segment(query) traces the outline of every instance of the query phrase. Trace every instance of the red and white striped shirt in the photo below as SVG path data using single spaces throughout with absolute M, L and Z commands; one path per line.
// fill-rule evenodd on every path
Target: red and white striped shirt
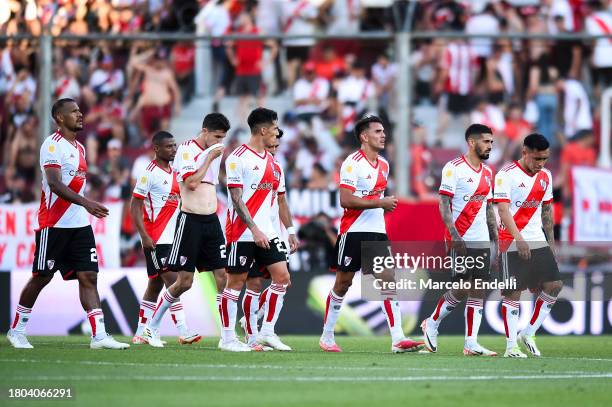
M 466 95 L 472 90 L 476 64 L 475 56 L 472 52 L 468 44 L 460 42 L 450 42 L 447 46 L 444 52 L 442 67 L 448 70 L 448 75 L 445 86 L 446 92 L 455 94 Z
M 46 178 L 45 168 L 58 168 L 61 172 L 61 182 L 77 194 L 84 196 L 88 166 L 85 157 L 85 147 L 77 141 L 69 142 L 58 130 L 44 140 L 40 150 L 40 166 L 42 173 L 42 189 L 41 200 L 35 227 L 36 231 L 49 227 L 60 228 L 78 228 L 90 225 L 88 213 L 84 207 L 67 201 L 52 193 Z
M 156 244 L 172 244 L 176 222 L 179 211 L 180 195 L 180 191 L 175 171 L 169 169 L 168 171 L 158 166 L 156 161 L 152 161 L 147 167 L 143 173 L 138 176 L 136 185 L 133 192 L 133 198 L 144 200 L 143 213 L 144 226 L 147 232 L 152 239 Z
M 453 221 L 458 232 L 465 242 L 467 247 L 488 247 L 490 239 L 486 217 L 486 204 L 493 201 L 492 187 L 493 173 L 489 167 L 481 163 L 479 169 L 474 169 L 467 161 L 463 155 L 447 163 L 443 168 L 441 184 L 439 188 L 439 194 L 452 197 L 451 204 Z M 446 240 L 450 241 L 450 233 L 446 231 Z

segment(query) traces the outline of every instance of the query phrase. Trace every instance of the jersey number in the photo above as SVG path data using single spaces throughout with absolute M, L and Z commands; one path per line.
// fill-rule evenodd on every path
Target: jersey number
M 90 251 L 90 258 L 92 263 L 96 263 L 98 262 L 96 248 L 91 248 Z
M 220 254 L 221 258 L 225 259 L 226 257 L 226 245 L 220 245 Z

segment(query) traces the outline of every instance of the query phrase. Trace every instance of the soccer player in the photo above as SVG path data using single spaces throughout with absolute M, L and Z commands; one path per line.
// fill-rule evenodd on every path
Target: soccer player
M 228 210 L 226 236 L 230 248 L 228 256 L 228 282 L 223 294 L 221 305 L 222 335 L 221 350 L 249 351 L 253 349 L 237 339 L 235 331 L 238 298 L 250 271 L 254 263 L 269 270 L 272 280 L 264 307 L 266 316 L 257 340 L 258 344 L 282 351 L 291 351 L 290 347 L 283 343 L 275 333 L 274 329 L 283 305 L 286 290 L 290 283 L 290 278 L 287 266 L 286 249 L 282 243 L 273 224 L 271 215 L 274 183 L 281 178 L 272 156 L 264 147 L 273 143 L 278 136 L 277 113 L 267 108 L 256 108 L 249 115 L 247 120 L 251 131 L 250 141 L 233 151 L 226 161 L 227 185 L 231 199 Z
M 503 298 L 501 310 L 507 342 L 505 357 L 522 358 L 526 357 L 517 344 L 518 339 L 532 355 L 537 357 L 541 354 L 535 343 L 535 333 L 549 314 L 563 285 L 555 256 L 555 244 L 553 231 L 552 178 L 550 170 L 543 168 L 550 155 L 549 143 L 543 135 L 535 133 L 529 135 L 524 139 L 521 159 L 505 166 L 495 175 L 494 200 L 497 204 L 501 223 L 499 235 L 502 270 L 505 281 L 516 281 L 516 288 L 502 291 Z M 539 293 L 532 316 L 527 326 L 517 336 L 517 328 L 519 317 L 519 304 L 521 292 L 526 288 Z
M 220 163 L 224 148 L 222 143 L 230 126 L 228 119 L 220 113 L 212 113 L 205 116 L 200 133 L 197 137 L 180 145 L 173 162 L 181 198 L 181 211 L 179 215 L 172 245 L 167 262 L 169 270 L 178 272 L 177 279 L 162 295 L 148 325 L 143 331 L 142 338 L 155 347 L 163 347 L 158 331 L 163 314 L 177 302 L 180 295 L 191 288 L 195 271 L 213 271 L 218 289 L 224 285 L 225 269 L 227 263 L 225 240 L 217 214 L 217 203 L 216 186 L 219 181 Z
M 259 312 L 265 304 L 269 290 L 267 287 L 262 294 L 264 280 L 270 278 L 270 273 L 264 268 L 256 265 L 249 271 L 246 283 L 246 290 L 242 302 L 243 314 L 240 323 L 246 334 L 246 343 L 255 350 L 271 350 L 271 348 L 265 348 L 257 344 Z M 295 229 L 292 224 L 292 216 L 285 195 L 285 179 L 283 170 L 279 163 L 274 159 L 275 172 L 274 176 L 271 215 L 273 224 L 279 237 L 284 236 L 280 227 L 281 222 L 287 230 L 290 252 L 294 254 L 299 244 Z M 276 153 L 283 133 L 279 128 L 279 135 L 272 143 L 265 148 L 273 157 Z M 281 243 L 286 252 L 288 247 L 282 238 Z M 267 315 L 266 318 L 273 318 L 273 315 Z
M 59 271 L 64 280 L 78 279 L 80 300 L 91 326 L 92 334 L 90 349 L 129 349 L 129 344 L 118 342 L 106 333 L 97 286 L 98 263 L 95 240 L 88 213 L 98 218 L 105 218 L 109 213 L 106 207 L 85 197 L 87 166 L 84 146 L 76 140 L 76 133 L 83 129 L 83 115 L 74 99 L 64 98 L 55 102 L 52 108 L 52 116 L 58 126 L 57 130 L 44 140 L 40 150 L 40 166 L 42 173 L 42 191 L 40 207 L 36 219 L 35 235 L 36 249 L 33 266 L 32 276 L 22 291 L 14 320 L 7 336 L 14 348 L 33 348 L 26 336 L 26 325 L 35 302 L 42 289 L 52 280 L 55 272 Z
M 483 163 L 489 156 L 493 142 L 492 130 L 483 124 L 472 124 L 466 129 L 465 136 L 468 153 L 447 163 L 442 170 L 442 180 L 439 190 L 440 198 L 439 209 L 447 230 L 445 238 L 452 257 L 460 262 L 453 261 L 452 277 L 454 281 L 466 280 L 474 284 L 476 279 L 488 280 L 490 272 L 490 240 L 497 244 L 497 224 L 493 207 L 492 181 L 493 177 L 491 169 Z M 427 351 L 436 352 L 438 331 L 441 322 L 459 303 L 467 298 L 465 313 L 465 330 L 464 355 L 485 356 L 494 356 L 498 354 L 483 347 L 477 341 L 477 335 L 481 323 L 485 291 L 473 288 L 469 290 L 449 290 L 439 300 L 431 316 L 423 321 L 421 326 Z M 471 264 L 474 266 L 463 269 L 465 264 Z M 456 262 L 462 266 L 455 266 Z
M 340 176 L 340 203 L 344 210 L 341 220 L 339 235 L 336 246 L 337 259 L 332 267 L 337 270 L 335 283 L 328 296 L 325 314 L 323 331 L 319 344 L 322 350 L 329 352 L 342 352 L 341 348 L 335 343 L 334 330 L 344 297 L 352 283 L 355 273 L 362 269 L 361 258 L 361 242 L 386 242 L 386 248 L 382 255 L 387 257 L 390 250 L 383 212 L 395 210 L 398 202 L 397 198 L 384 196 L 390 164 L 378 154 L 384 149 L 386 136 L 381 119 L 375 116 L 368 116 L 358 121 L 355 126 L 354 133 L 362 148 L 346 158 L 341 167 Z M 424 343 L 405 338 L 401 324 L 401 312 L 398 302 L 389 298 L 394 292 L 381 292 L 386 298 L 381 302 L 381 307 L 387 319 L 392 338 L 391 352 L 398 353 L 417 350 Z M 363 274 L 371 273 L 371 270 L 364 269 Z
M 166 263 L 170 253 L 177 217 L 179 213 L 180 191 L 175 171 L 171 168 L 171 162 L 176 156 L 177 146 L 173 135 L 165 131 L 160 131 L 153 136 L 152 141 L 155 157 L 142 173 L 138 175 L 130 208 L 132 217 L 140 236 L 147 264 L 148 284 L 141 303 L 138 326 L 132 342 L 138 344 L 146 343 L 141 336 L 146 325 L 156 308 L 157 300 L 163 286 L 170 287 L 177 279 L 176 273 L 169 272 Z M 179 344 L 192 344 L 202 339 L 201 335 L 189 332 L 182 303 L 179 298 L 170 308 L 172 319 L 179 332 Z

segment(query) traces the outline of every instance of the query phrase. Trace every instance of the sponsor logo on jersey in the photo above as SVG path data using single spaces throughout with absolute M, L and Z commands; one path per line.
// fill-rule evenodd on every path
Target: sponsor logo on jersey
M 541 202 L 534 199 L 532 199 L 528 201 L 516 201 L 515 204 L 517 207 L 524 208 L 537 208 L 541 203 Z
M 487 199 L 487 195 L 464 195 L 463 199 L 464 201 L 465 202 L 483 202 Z
M 162 196 L 162 201 L 175 202 L 179 202 L 180 200 L 180 195 L 178 194 L 173 193 L 171 194 Z
M 273 184 L 271 183 L 262 183 L 258 184 L 251 184 L 251 189 L 256 190 L 272 190 L 273 188 Z
M 76 170 L 71 170 L 70 172 L 69 170 L 69 175 L 73 177 L 80 178 L 86 178 L 87 174 L 87 171 Z

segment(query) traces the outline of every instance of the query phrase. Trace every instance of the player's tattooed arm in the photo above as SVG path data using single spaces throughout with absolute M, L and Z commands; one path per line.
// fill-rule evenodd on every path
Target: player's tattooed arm
M 66 201 L 82 206 L 91 214 L 98 218 L 106 217 L 109 213 L 107 208 L 100 204 L 82 196 L 68 187 L 62 182 L 60 169 L 51 167 L 49 168 L 45 168 L 45 176 L 51 192 L 55 194 Z
M 542 205 L 542 209 L 541 216 L 543 228 L 549 245 L 553 246 L 555 243 L 554 234 L 554 230 L 553 211 L 552 204 L 548 203 Z
M 490 240 L 496 243 L 498 242 L 498 230 L 497 223 L 492 203 L 487 203 L 486 212 L 487 225 L 488 227 Z
M 247 226 L 251 230 L 255 244 L 265 249 L 270 249 L 269 241 L 267 237 L 258 227 L 254 222 L 242 198 L 243 189 L 239 187 L 234 187 L 229 189 L 234 209 L 240 218 Z
M 451 236 L 453 240 L 458 239 L 462 239 L 458 232 L 455 226 L 452 215 L 451 204 L 451 197 L 446 195 L 440 195 L 439 210 L 444 223 Z

